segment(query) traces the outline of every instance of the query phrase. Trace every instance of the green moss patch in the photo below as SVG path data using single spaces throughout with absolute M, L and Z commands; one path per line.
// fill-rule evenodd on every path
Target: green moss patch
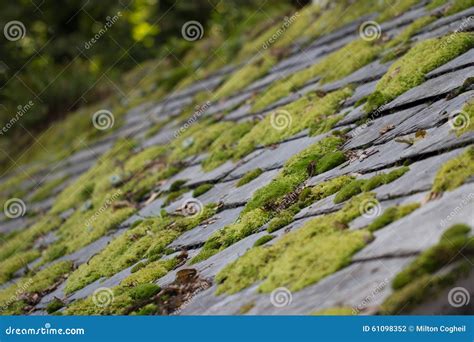
M 253 246 L 255 247 L 263 245 L 275 238 L 275 236 L 269 235 L 264 235 L 256 241 L 255 242 Z
M 207 192 L 214 187 L 214 185 L 209 183 L 208 183 L 198 186 L 195 190 L 194 188 L 193 194 L 192 194 L 194 198 L 195 198 Z
M 412 212 L 420 207 L 420 203 L 412 203 L 410 204 L 391 207 L 387 209 L 379 216 L 375 218 L 373 222 L 370 223 L 367 227 L 368 230 L 372 232 L 382 228 L 408 215 Z
M 448 161 L 440 167 L 433 181 L 432 192 L 436 193 L 440 192 L 453 190 L 460 186 L 470 177 L 474 175 L 474 147 L 468 147 L 465 151 L 458 156 Z
M 474 45 L 474 34 L 470 33 L 458 33 L 456 34 L 443 37 L 425 40 L 417 44 L 412 48 L 402 57 L 390 66 L 390 68 L 377 84 L 374 92 L 370 95 L 364 108 L 368 112 L 372 111 L 380 106 L 389 102 L 408 90 L 424 82 L 426 74 L 472 48 Z
M 280 286 L 285 286 L 294 292 L 318 281 L 348 264 L 351 255 L 363 247 L 371 238 L 371 234 L 365 230 L 351 231 L 340 228 L 341 224 L 347 224 L 360 215 L 358 206 L 360 201 L 373 196 L 369 194 L 364 194 L 353 199 L 339 211 L 332 214 L 320 216 L 308 222 L 301 228 L 284 236 L 270 246 L 261 246 L 252 248 L 240 258 L 226 266 L 215 278 L 219 285 L 217 293 L 235 293 L 249 286 L 258 281 L 263 281 L 258 290 L 264 292 L 269 292 Z
M 232 127 L 226 127 L 225 131 L 221 132 L 221 134 L 210 146 L 208 150 L 209 156 L 202 162 L 202 166 L 205 171 L 209 171 L 221 165 L 234 156 L 235 151 L 234 151 L 240 139 L 248 133 L 254 125 L 253 122 L 250 121 L 232 125 Z
M 409 313 L 411 309 L 429 299 L 434 297 L 444 288 L 454 283 L 458 278 L 469 274 L 472 270 L 472 263 L 474 260 L 474 238 L 469 236 L 471 229 L 469 226 L 459 224 L 451 227 L 442 235 L 438 244 L 430 248 L 421 254 L 408 266 L 395 277 L 393 281 L 392 286 L 395 290 L 393 294 L 389 296 L 381 306 L 381 313 L 386 314 L 392 314 Z M 448 272 L 438 273 L 437 271 L 451 264 L 455 264 L 455 267 Z
M 344 100 L 352 94 L 352 89 L 346 88 L 328 94 L 320 98 L 315 94 L 310 94 L 294 102 L 282 107 L 268 115 L 261 121 L 246 135 L 240 140 L 237 147 L 236 156 L 239 158 L 251 152 L 258 145 L 268 145 L 279 142 L 286 138 L 290 137 L 306 128 L 309 128 L 319 120 L 337 112 Z M 280 120 L 285 125 L 280 125 Z
M 130 313 L 131 308 L 135 306 L 140 307 L 151 297 L 155 296 L 159 291 L 159 287 L 151 283 L 163 276 L 177 265 L 175 258 L 170 260 L 153 262 L 123 280 L 120 285 L 110 289 L 111 295 L 107 294 L 108 300 L 106 305 L 99 306 L 94 303 L 94 295 L 88 297 L 74 302 L 65 309 L 65 314 L 70 315 L 122 315 Z
M 61 177 L 44 184 L 40 187 L 35 190 L 31 197 L 31 201 L 35 202 L 36 201 L 40 201 L 46 199 L 52 195 L 53 194 L 53 190 L 56 188 L 65 181 L 66 177 Z
M 248 172 L 241 178 L 239 180 L 236 184 L 236 187 L 239 187 L 244 185 L 259 177 L 263 172 L 260 168 L 257 168 Z
M 277 58 L 272 55 L 270 51 L 267 51 L 254 58 L 237 71 L 233 73 L 217 91 L 214 95 L 214 99 L 220 99 L 228 96 L 243 88 L 267 73 L 270 68 L 277 62 Z
M 330 54 L 317 63 L 290 76 L 284 80 L 277 82 L 268 89 L 257 98 L 253 106 L 253 110 L 257 111 L 263 109 L 272 103 L 288 95 L 293 91 L 300 88 L 309 81 L 319 76 L 322 84 L 337 80 L 347 76 L 362 67 L 375 60 L 382 48 L 373 42 L 369 42 L 362 40 L 357 40 L 350 43 L 338 50 Z
M 35 274 L 28 275 L 19 280 L 15 284 L 0 291 L 0 308 L 2 308 L 1 314 L 22 314 L 28 306 L 36 304 L 39 297 L 39 299 L 45 294 L 53 290 L 50 288 L 66 276 L 72 270 L 73 266 L 72 262 L 68 261 L 64 261 L 55 264 Z M 38 294 L 37 298 L 34 294 Z
M 343 202 L 360 193 L 364 191 L 369 191 L 374 189 L 382 185 L 387 184 L 397 179 L 409 170 L 409 168 L 405 166 L 398 169 L 394 170 L 389 173 L 380 173 L 375 175 L 369 179 L 356 179 L 349 183 L 344 186 L 337 194 L 334 199 L 334 203 L 339 203 Z
M 134 227 L 115 239 L 104 249 L 85 264 L 82 264 L 76 271 L 72 273 L 67 282 L 65 289 L 65 293 L 71 293 L 102 277 L 109 277 L 145 258 L 156 260 L 165 254 L 167 245 L 185 231 L 193 228 L 206 219 L 210 218 L 216 211 L 216 205 L 207 205 L 201 213 L 194 217 L 191 216 L 179 218 L 169 217 L 160 217 L 146 220 Z M 135 270 L 134 274 L 142 268 L 150 267 L 147 262 L 139 269 Z

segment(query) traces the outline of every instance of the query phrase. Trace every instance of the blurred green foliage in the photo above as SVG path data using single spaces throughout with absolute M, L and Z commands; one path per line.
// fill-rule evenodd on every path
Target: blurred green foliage
M 209 60 L 209 49 L 215 49 L 223 64 L 238 51 L 243 42 L 239 36 L 245 28 L 252 28 L 251 15 L 262 18 L 266 12 L 278 7 L 289 6 L 290 1 L 212 0 L 175 1 L 171 0 L 103 0 L 99 1 L 81 0 L 55 1 L 41 0 L 0 0 L 1 10 L 0 29 L 12 21 L 20 21 L 24 26 L 24 38 L 12 42 L 2 35 L 0 49 L 0 126 L 4 126 L 16 113 L 19 107 L 32 101 L 34 105 L 22 116 L 20 124 L 12 125 L 2 136 L 26 141 L 24 128 L 34 131 L 44 130 L 53 120 L 61 117 L 85 104 L 91 104 L 113 95 L 118 98 L 126 96 L 141 75 L 124 77 L 126 71 L 145 65 L 147 60 L 159 60 L 162 70 L 156 77 L 165 93 Z M 186 41 L 181 35 L 181 26 L 189 20 L 197 20 L 205 27 L 207 44 Z M 189 54 L 192 49 L 201 51 Z M 145 66 L 141 71 L 148 72 Z M 247 21 L 249 25 L 241 25 Z

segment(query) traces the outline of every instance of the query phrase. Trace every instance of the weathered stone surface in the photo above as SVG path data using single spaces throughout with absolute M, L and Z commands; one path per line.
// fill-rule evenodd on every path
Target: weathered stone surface
M 318 311 L 322 309 L 341 306 L 354 308 L 354 314 L 363 313 L 366 308 L 379 305 L 391 292 L 390 283 L 394 276 L 414 259 L 409 257 L 407 258 L 397 258 L 371 261 L 352 264 L 315 284 L 297 292 L 291 294 L 292 300 L 288 305 L 281 307 L 275 307 L 270 300 L 270 293 L 257 293 L 258 284 L 232 295 L 225 295 L 215 296 L 216 285 L 200 293 L 179 314 L 184 315 L 201 314 L 208 315 L 218 315 L 239 314 L 241 307 L 250 303 L 255 304 L 247 314 L 252 315 L 258 314 L 273 315 L 307 315 Z
M 448 118 L 451 113 L 454 113 L 462 109 L 468 100 L 474 97 L 474 91 L 469 91 L 458 96 L 451 100 L 442 99 L 433 103 L 426 107 L 426 105 L 421 105 L 422 110 L 414 112 L 405 119 L 398 122 L 390 122 L 389 124 L 395 124 L 395 127 L 373 141 L 376 144 L 384 143 L 397 137 L 434 127 L 439 125 Z M 392 115 L 399 116 L 399 112 Z M 387 118 L 392 117 L 390 114 Z
M 358 126 L 348 133 L 350 139 L 344 146 L 345 149 L 353 149 L 365 146 L 384 136 L 381 133 L 384 129 L 387 130 L 392 127 L 394 129 L 398 127 L 406 120 L 413 116 L 421 110 L 427 107 L 426 103 L 418 106 L 413 107 L 370 121 L 365 124 Z M 390 130 L 384 134 L 392 133 Z
M 250 182 L 240 187 L 236 187 L 238 180 L 224 182 L 216 184 L 213 188 L 204 194 L 198 197 L 198 199 L 204 202 L 221 202 L 227 206 L 231 206 L 239 204 L 245 204 L 252 196 L 256 190 L 266 185 L 278 174 L 279 170 L 272 170 L 263 173 L 258 177 Z
M 393 198 L 395 199 L 381 200 L 378 203 L 378 207 L 375 212 L 377 213 L 373 215 L 364 215 L 360 216 L 350 223 L 349 226 L 350 229 L 361 229 L 365 227 L 372 222 L 384 212 L 388 208 L 400 205 L 405 205 L 415 203 L 422 203 L 426 199 L 430 192 L 420 192 L 415 194 L 403 197 Z
M 426 75 L 427 79 L 433 78 L 452 71 L 474 65 L 474 49 L 472 49 L 467 52 L 454 59 L 449 62 L 430 72 Z
M 466 79 L 474 76 L 474 67 L 470 67 L 459 70 L 430 79 L 418 86 L 409 90 L 401 95 L 391 102 L 384 106 L 384 110 L 388 110 L 402 105 L 406 105 L 413 102 L 427 99 L 447 93 L 462 86 Z
M 472 184 L 466 184 L 450 192 L 446 192 L 441 199 L 430 201 L 411 214 L 383 228 L 375 233 L 375 240 L 354 256 L 353 260 L 360 260 L 379 257 L 386 255 L 396 255 L 405 254 L 422 251 L 437 243 L 442 233 L 453 224 L 458 223 L 464 223 L 470 225 L 474 222 L 474 196 Z
M 325 85 L 321 87 L 321 90 L 326 91 L 333 91 L 337 89 L 341 88 L 347 85 L 356 83 L 369 82 L 378 79 L 383 76 L 393 62 L 381 63 L 377 60 L 359 69 L 350 75 L 342 79 Z
M 176 250 L 185 247 L 194 247 L 199 245 L 203 243 L 215 232 L 234 222 L 238 217 L 243 208 L 244 207 L 240 207 L 232 209 L 225 210 L 216 214 L 211 220 L 211 223 L 199 226 L 188 231 L 184 233 L 168 246 L 168 247 Z
M 259 168 L 263 170 L 269 170 L 282 167 L 283 165 L 289 158 L 325 137 L 327 135 L 320 135 L 313 137 L 305 137 L 284 142 L 275 147 L 271 147 L 265 148 L 261 154 L 231 172 L 229 178 L 239 178 L 249 171 Z
M 431 189 L 436 174 L 441 166 L 442 165 L 449 160 L 454 158 L 463 152 L 465 148 L 461 148 L 450 152 L 435 156 L 413 163 L 409 165 L 410 170 L 401 177 L 390 183 L 379 187 L 373 190 L 379 200 L 384 200 L 401 196 L 404 196 L 423 191 L 427 191 Z

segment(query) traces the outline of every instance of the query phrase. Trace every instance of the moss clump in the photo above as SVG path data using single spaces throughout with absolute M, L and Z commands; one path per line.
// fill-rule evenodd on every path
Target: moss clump
M 374 176 L 369 179 L 357 179 L 345 185 L 337 194 L 334 199 L 334 203 L 339 203 L 343 202 L 352 197 L 364 191 L 370 191 L 382 185 L 387 184 L 397 179 L 410 169 L 406 166 L 394 170 L 387 174 L 385 173 L 381 173 Z
M 140 284 L 133 288 L 130 292 L 130 297 L 135 300 L 143 300 L 148 299 L 153 296 L 157 294 L 161 289 L 158 285 L 151 283 L 143 283 L 145 284 Z
M 47 313 L 50 314 L 51 314 L 57 311 L 63 307 L 64 307 L 64 302 L 57 298 L 55 298 L 50 302 L 49 302 L 46 308 Z
M 170 186 L 169 192 L 176 192 L 180 190 L 181 190 L 182 186 L 188 182 L 185 180 L 175 180 Z
M 235 124 L 231 122 L 214 122 L 210 119 L 202 119 L 204 120 L 192 124 L 184 133 L 175 139 L 169 144 L 170 152 L 168 159 L 169 162 L 179 162 L 188 157 L 197 155 L 207 151 L 218 138 L 222 137 L 223 133 L 228 131 L 234 128 Z
M 52 265 L 49 267 L 42 270 L 37 273 L 26 276 L 19 280 L 14 284 L 4 289 L 0 290 L 0 314 L 22 314 L 24 309 L 29 305 L 26 301 L 26 299 L 17 299 L 21 296 L 27 298 L 28 296 L 36 293 L 42 296 L 52 290 L 51 287 L 68 274 L 72 270 L 73 266 L 72 262 L 68 261 L 64 261 Z
M 443 37 L 425 40 L 417 44 L 412 48 L 401 58 L 395 62 L 377 84 L 374 92 L 369 97 L 364 109 L 369 112 L 374 110 L 380 106 L 389 102 L 408 90 L 424 82 L 427 73 L 444 64 L 461 54 L 465 52 L 474 46 L 474 34 L 470 33 L 459 33 Z
M 27 267 L 28 263 L 34 260 L 40 256 L 40 251 L 33 249 L 22 252 L 16 253 L 0 263 L 0 285 L 11 279 L 15 272 L 16 272 L 22 268 Z
M 459 224 L 451 227 L 442 235 L 438 244 L 430 248 L 424 252 L 413 262 L 405 269 L 394 278 L 392 285 L 394 289 L 399 289 L 404 287 L 414 279 L 426 274 L 431 274 L 448 264 L 453 262 L 458 259 L 464 256 L 474 256 L 474 238 L 467 236 L 471 230 L 469 226 Z
M 233 73 L 217 91 L 214 95 L 214 99 L 220 99 L 228 96 L 243 88 L 267 73 L 270 68 L 277 62 L 277 58 L 272 55 L 270 51 L 267 51 L 258 56 L 250 61 L 237 71 Z
M 362 192 L 363 187 L 367 180 L 361 179 L 357 179 L 352 181 L 348 184 L 341 188 L 337 194 L 334 199 L 334 203 L 340 203 L 345 201 Z
M 277 82 L 257 98 L 253 106 L 253 110 L 257 111 L 263 109 L 272 103 L 288 95 L 293 91 L 300 88 L 309 81 L 319 76 L 322 84 L 340 79 L 350 74 L 371 62 L 376 58 L 382 47 L 372 42 L 367 42 L 361 39 L 352 42 L 325 57 L 319 62 L 288 77 L 287 79 Z M 346 57 L 351 55 L 351 59 Z M 339 66 L 334 69 L 334 65 Z
M 293 220 L 294 214 L 290 211 L 283 211 L 276 216 L 268 223 L 267 230 L 268 233 L 271 233 L 280 229 L 286 226 L 292 222 Z
M 31 197 L 31 201 L 35 202 L 36 201 L 40 201 L 46 199 L 52 195 L 53 194 L 53 190 L 56 188 L 65 181 L 66 177 L 61 177 L 44 184 L 40 187 L 35 190 Z
M 308 222 L 301 228 L 284 236 L 272 245 L 255 247 L 251 249 L 241 257 L 228 265 L 216 276 L 216 280 L 219 285 L 217 293 L 235 293 L 249 286 L 257 281 L 263 281 L 258 290 L 268 292 L 279 286 L 285 286 L 295 291 L 314 283 L 343 267 L 350 261 L 350 256 L 364 246 L 371 237 L 370 232 L 363 230 L 352 231 L 340 229 L 340 224 L 347 224 L 360 215 L 358 202 L 373 197 L 369 194 L 364 194 L 351 200 L 345 207 L 336 213 L 320 216 Z
M 314 144 L 290 158 L 285 164 L 283 169 L 271 183 L 264 187 L 257 190 L 250 201 L 245 205 L 244 212 L 259 208 L 268 207 L 271 203 L 275 203 L 278 199 L 291 192 L 309 176 L 308 171 L 308 166 L 314 161 L 321 160 L 327 155 L 334 156 L 334 152 L 337 152 L 338 147 L 342 144 L 342 139 L 336 137 L 330 136 Z M 328 159 L 333 160 L 333 158 L 327 158 L 325 166 L 337 166 L 336 163 L 329 162 Z M 334 160 L 341 162 L 340 158 L 336 157 Z M 313 175 L 319 174 L 316 170 Z M 321 169 L 326 171 L 325 167 Z
M 385 300 L 381 307 L 381 313 L 386 314 L 394 314 L 407 313 L 418 304 L 423 303 L 426 299 L 435 297 L 442 289 L 453 284 L 458 279 L 469 274 L 472 270 L 472 263 L 474 260 L 474 238 L 469 236 L 471 228 L 468 226 L 459 224 L 451 227 L 442 235 L 438 244 L 430 248 L 421 254 L 405 269 L 398 274 L 393 281 L 392 286 L 396 291 Z M 457 265 L 447 273 L 438 273 L 437 271 L 453 263 Z
M 192 259 L 192 264 L 206 259 L 233 244 L 257 231 L 257 229 L 267 222 L 270 216 L 270 215 L 261 209 L 255 209 L 241 216 L 236 222 L 223 228 L 215 233 L 207 240 L 199 254 Z
M 380 13 L 379 17 L 376 19 L 379 21 L 385 21 L 391 18 L 401 15 L 419 2 L 418 0 L 400 0 L 390 6 L 386 6 L 384 7 L 384 11 Z
M 214 185 L 209 183 L 208 183 L 198 186 L 195 190 L 194 188 L 193 194 L 192 194 L 194 198 L 195 198 L 207 192 L 214 187 Z
M 205 206 L 203 211 L 194 217 L 189 216 L 176 219 L 172 217 L 161 217 L 145 220 L 138 225 L 124 233 L 115 239 L 104 249 L 87 263 L 83 264 L 74 272 L 70 276 L 66 284 L 65 289 L 65 293 L 71 293 L 102 277 L 108 277 L 136 263 L 144 258 L 148 258 L 156 260 L 163 256 L 166 250 L 166 246 L 185 231 L 194 228 L 203 221 L 211 217 L 216 211 L 216 206 L 212 204 Z M 134 270 L 133 275 L 140 273 L 145 269 L 151 267 L 149 263 L 145 263 L 145 265 L 137 266 Z
M 474 175 L 474 147 L 468 147 L 465 151 L 458 156 L 448 161 L 440 167 L 433 181 L 432 192 L 436 193 L 440 192 L 453 190 L 460 186 L 470 177 Z
M 244 185 L 250 182 L 258 177 L 263 173 L 262 169 L 258 168 L 255 169 L 248 172 L 241 178 L 239 180 L 236 184 L 236 187 L 239 187 Z
M 236 157 L 240 158 L 253 151 L 256 146 L 261 145 L 265 146 L 279 142 L 305 129 L 310 127 L 320 120 L 324 120 L 328 116 L 335 114 L 341 106 L 344 100 L 352 94 L 352 90 L 349 87 L 344 89 L 338 90 L 321 97 L 317 97 L 317 95 L 312 93 L 305 96 L 300 99 L 278 109 L 268 115 L 262 120 L 246 135 L 240 140 L 237 146 Z M 280 126 L 280 119 L 283 124 Z
M 394 222 L 408 215 L 415 210 L 419 208 L 420 204 L 418 203 L 414 203 L 410 204 L 391 207 L 387 209 L 379 216 L 375 218 L 373 222 L 370 223 L 367 227 L 368 230 L 372 232 L 382 228 L 393 222 Z
M 157 285 L 151 284 L 155 281 L 166 274 L 178 264 L 177 259 L 155 261 L 124 279 L 119 286 L 112 289 L 113 295 L 109 305 L 100 307 L 94 304 L 93 295 L 84 299 L 75 301 L 63 311 L 67 315 L 123 315 L 129 313 L 131 308 L 138 306 L 142 306 L 146 304 L 146 300 L 158 293 L 159 289 Z
M 470 100 L 463 108 L 457 116 L 452 119 L 454 127 L 457 127 L 457 124 L 460 124 L 459 128 L 456 131 L 457 136 L 460 136 L 467 132 L 474 131 L 474 100 Z
M 221 165 L 225 162 L 231 159 L 234 155 L 235 151 L 234 151 L 240 139 L 248 133 L 254 125 L 253 122 L 249 121 L 237 124 L 234 124 L 230 127 L 226 128 L 225 133 L 220 135 L 209 147 L 209 156 L 202 162 L 202 166 L 205 171 L 209 171 Z
M 255 242 L 253 246 L 255 247 L 263 245 L 275 238 L 275 236 L 271 235 L 264 235 L 256 241 Z
M 310 163 L 315 160 L 323 158 L 326 154 L 336 152 L 343 140 L 341 138 L 330 136 L 312 145 L 295 155 L 286 162 L 283 169 L 271 183 L 257 190 L 250 201 L 246 205 L 237 222 L 225 227 L 214 234 L 207 240 L 199 254 L 191 260 L 193 263 L 204 260 L 217 253 L 221 250 L 255 232 L 260 227 L 269 221 L 275 214 L 274 206 L 287 207 L 298 201 L 298 197 L 293 195 L 296 190 L 303 181 L 308 178 L 308 174 L 307 170 Z

